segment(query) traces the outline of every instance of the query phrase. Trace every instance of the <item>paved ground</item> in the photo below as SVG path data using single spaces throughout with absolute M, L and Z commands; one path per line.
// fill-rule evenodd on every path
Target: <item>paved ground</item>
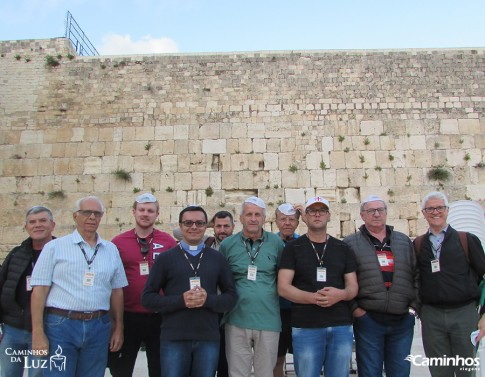
M 423 355 L 424 357 L 424 352 L 422 344 L 421 332 L 421 328 L 419 320 L 418 320 L 415 327 L 415 333 L 411 353 L 413 355 Z M 144 352 L 140 352 L 137 361 L 134 372 L 133 377 L 147 377 L 147 368 L 146 357 Z M 416 377 L 431 377 L 427 367 L 419 367 L 412 365 L 411 368 L 411 376 Z M 292 363 L 292 355 L 288 355 L 287 360 L 288 365 L 286 366 L 287 374 L 290 376 L 295 376 L 294 371 Z M 104 377 L 109 377 L 111 376 L 108 369 Z M 355 369 L 355 358 L 353 361 L 353 366 Z M 357 374 L 353 374 L 350 376 L 358 376 L 358 372 Z

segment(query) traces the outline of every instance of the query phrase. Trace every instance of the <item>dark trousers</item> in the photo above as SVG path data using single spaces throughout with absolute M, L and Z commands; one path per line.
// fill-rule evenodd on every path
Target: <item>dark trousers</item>
M 160 356 L 160 334 L 161 316 L 157 313 L 152 313 L 148 314 L 140 313 L 124 312 L 124 342 L 121 351 L 109 354 L 108 366 L 113 377 L 130 377 L 132 376 L 136 360 L 142 341 L 145 345 L 148 368 L 148 375 L 151 377 L 161 377 Z

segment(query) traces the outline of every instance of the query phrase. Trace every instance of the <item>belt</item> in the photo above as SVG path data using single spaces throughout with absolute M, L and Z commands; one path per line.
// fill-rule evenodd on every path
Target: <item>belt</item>
M 51 307 L 46 307 L 46 313 L 51 314 L 59 315 L 74 320 L 80 320 L 87 321 L 100 318 L 109 312 L 105 310 L 91 311 L 93 312 L 86 312 L 67 310 Z

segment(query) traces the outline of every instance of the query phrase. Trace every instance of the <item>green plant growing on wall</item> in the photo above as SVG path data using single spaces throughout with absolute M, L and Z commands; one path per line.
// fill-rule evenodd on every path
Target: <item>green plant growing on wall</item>
M 344 149 L 345 154 L 346 153 L 350 151 L 350 149 L 351 148 L 347 147 Z
M 364 145 L 366 145 L 366 146 L 370 144 L 370 141 L 368 137 L 365 137 L 364 140 Z
M 17 55 L 16 53 L 15 58 L 18 62 L 21 58 L 22 57 L 18 54 Z
M 138 187 L 134 187 L 133 189 L 133 193 L 137 193 L 141 191 L 142 190 Z
M 57 54 L 57 56 L 56 56 L 58 60 L 61 60 L 62 59 L 62 55 L 61 54 Z
M 131 182 L 132 178 L 130 173 L 123 169 L 118 169 L 112 172 L 116 176 L 116 178 L 122 181 L 129 182 Z
M 366 180 L 369 178 L 369 174 L 368 176 L 367 171 L 363 177 L 365 181 Z
M 31 61 L 31 58 L 29 57 L 25 57 L 24 59 L 26 63 L 27 63 Z
M 472 158 L 471 157 L 469 153 L 466 153 L 464 157 L 465 162 L 466 161 L 468 161 Z
M 392 161 L 396 158 L 391 154 L 390 153 L 388 157 L 390 161 Z
M 155 188 L 152 187 L 150 190 L 152 193 L 153 194 L 155 194 L 156 191 Z
M 46 66 L 51 67 L 55 67 L 60 65 L 60 62 L 54 57 L 50 55 L 46 55 L 45 58 Z
M 69 60 L 73 60 L 75 56 L 69 53 L 70 54 L 67 54 L 68 61 Z
M 346 198 L 342 198 L 341 201 L 342 204 L 346 204 L 347 203 L 347 199 Z
M 343 142 L 345 140 L 345 136 L 341 135 L 338 136 L 338 141 L 341 142 Z
M 320 167 L 323 171 L 324 170 L 327 168 L 326 163 L 322 160 L 320 163 Z
M 373 169 L 377 171 L 382 171 L 382 168 L 379 166 L 377 166 Z
M 175 191 L 174 190 L 172 187 L 168 186 L 165 191 L 170 193 L 171 192 Z
M 64 199 L 66 196 L 63 190 L 55 190 L 57 191 L 52 191 L 48 193 L 48 198 L 51 199 Z
M 434 147 L 437 148 L 441 147 L 440 146 L 440 144 L 438 141 L 434 143 Z
M 389 195 L 387 196 L 393 197 L 395 193 L 394 192 L 392 189 L 388 189 L 387 194 Z
M 207 197 L 211 197 L 214 193 L 214 191 L 210 185 L 209 188 L 208 186 L 205 190 L 205 193 Z
M 144 147 L 146 151 L 149 151 L 151 149 L 152 145 L 151 141 L 150 143 L 149 141 Z
M 410 183 L 412 179 L 412 175 L 408 175 L 406 179 L 406 183 L 409 184 L 410 184 Z
M 485 167 L 485 163 L 484 161 L 480 161 L 475 167 L 479 168 L 483 168 Z
M 430 169 L 429 172 L 428 170 L 427 176 L 430 180 L 439 181 L 446 181 L 450 179 L 451 175 L 450 171 L 445 168 L 441 166 Z
M 359 159 L 361 163 L 364 163 L 365 161 L 365 157 L 363 155 L 359 155 Z
M 288 170 L 293 173 L 295 173 L 298 169 L 296 165 L 292 164 L 293 165 L 290 165 Z
M 274 189 L 278 189 L 279 187 L 278 183 L 277 185 L 276 183 L 273 187 Z

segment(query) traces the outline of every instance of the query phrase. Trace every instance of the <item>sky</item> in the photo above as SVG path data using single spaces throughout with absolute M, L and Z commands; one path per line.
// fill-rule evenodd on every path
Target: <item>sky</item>
M 71 13 L 88 38 L 101 55 L 118 55 L 164 53 L 232 52 L 280 50 L 330 50 L 432 48 L 485 47 L 485 0 L 292 0 L 95 0 L 0 0 L 0 40 L 45 39 L 65 36 L 65 22 L 67 11 Z

